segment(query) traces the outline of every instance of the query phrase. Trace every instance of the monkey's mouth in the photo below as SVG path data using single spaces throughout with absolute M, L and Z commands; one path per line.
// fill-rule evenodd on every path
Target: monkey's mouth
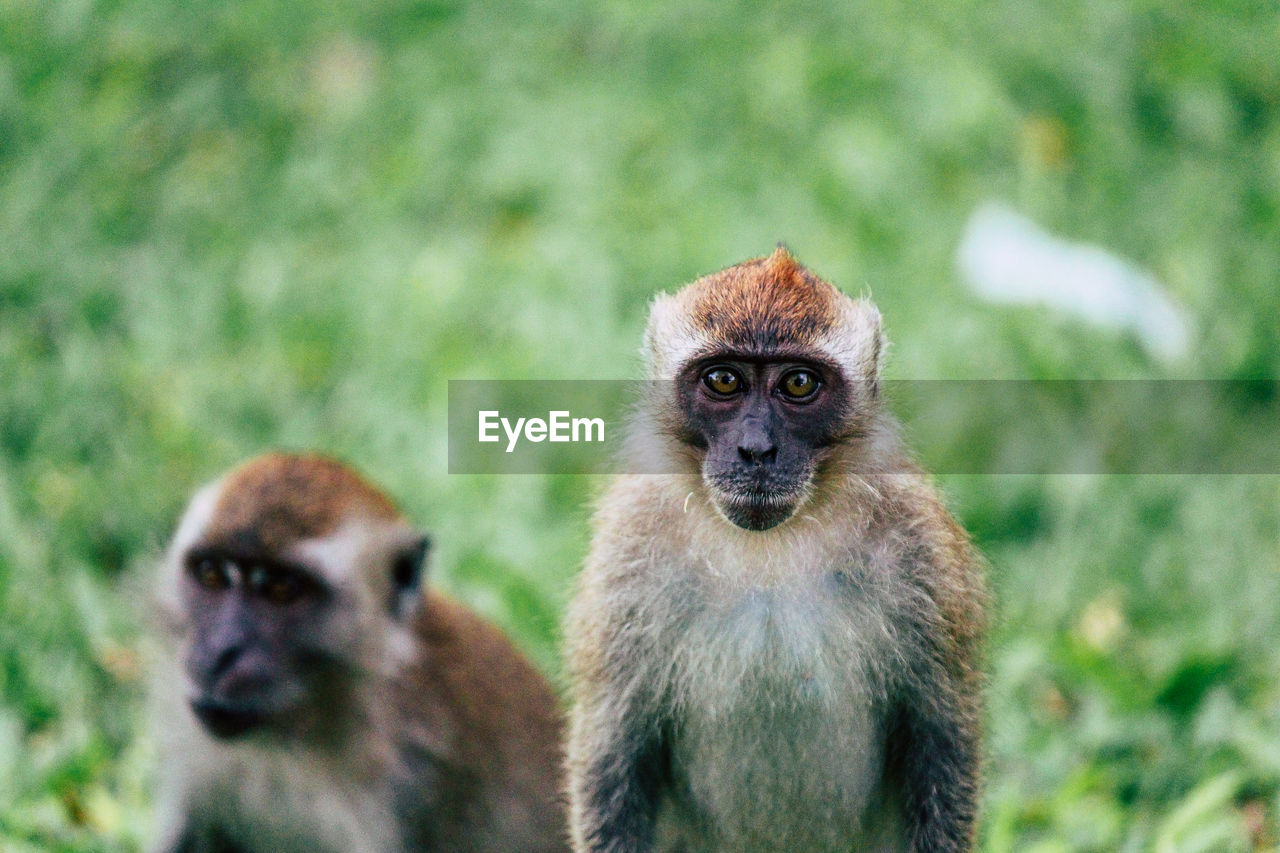
M 779 525 L 791 518 L 808 497 L 810 492 L 810 477 L 807 471 L 784 475 L 758 467 L 747 470 L 736 469 L 722 473 L 704 473 L 704 481 L 713 504 L 721 516 L 736 526 L 749 531 L 766 531 Z
M 259 712 L 205 699 L 196 699 L 191 701 L 192 710 L 199 721 L 210 734 L 219 739 L 233 739 L 239 737 L 260 726 L 265 722 L 265 716 Z
M 806 498 L 807 492 L 802 482 L 791 488 L 775 487 L 767 489 L 753 486 L 733 488 L 727 488 L 722 484 L 709 483 L 712 502 L 721 516 L 736 526 L 749 531 L 766 531 L 779 525 L 791 518 Z
M 783 501 L 770 496 L 735 498 L 715 501 L 717 506 L 724 517 L 738 527 L 752 531 L 763 531 L 773 528 L 787 520 L 794 514 L 797 504 L 791 501 Z

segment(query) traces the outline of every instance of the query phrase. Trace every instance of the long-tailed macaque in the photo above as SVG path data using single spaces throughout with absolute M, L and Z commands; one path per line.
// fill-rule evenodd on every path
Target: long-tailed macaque
M 985 618 L 981 563 L 924 474 L 911 462 L 882 406 L 879 373 L 883 344 L 879 312 L 868 302 L 847 298 L 782 250 L 713 274 L 653 303 L 644 345 L 652 384 L 633 430 L 638 458 L 681 474 L 621 474 L 599 501 L 590 551 L 567 627 L 573 702 L 568 749 L 572 840 L 578 853 L 707 853 L 899 851 L 942 853 L 971 850 L 978 787 L 980 683 L 975 661 Z

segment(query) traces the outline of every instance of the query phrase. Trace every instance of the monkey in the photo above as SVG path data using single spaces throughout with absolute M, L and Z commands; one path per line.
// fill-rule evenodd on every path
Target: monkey
M 649 381 L 632 425 L 632 465 L 613 479 L 596 502 L 591 543 L 565 625 L 571 704 L 567 750 L 571 838 L 577 853 L 752 853 L 759 851 L 951 853 L 972 850 L 980 765 L 980 648 L 987 605 L 982 559 L 905 447 L 883 402 L 880 362 L 885 343 L 879 311 L 868 300 L 848 298 L 780 247 L 774 253 L 713 273 L 652 302 L 643 348 Z
M 160 740 L 157 853 L 484 853 L 568 851 L 562 788 L 560 711 L 554 691 L 499 630 L 457 602 L 422 586 L 431 542 L 405 519 L 387 496 L 348 466 L 324 456 L 275 452 L 251 460 L 197 491 L 179 524 L 159 573 L 166 658 L 154 690 Z

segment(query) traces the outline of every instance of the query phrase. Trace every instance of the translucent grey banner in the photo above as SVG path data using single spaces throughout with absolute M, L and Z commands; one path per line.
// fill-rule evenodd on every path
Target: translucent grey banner
M 941 474 L 1280 474 L 1280 382 L 1267 380 L 893 380 L 880 383 L 884 407 L 899 422 L 906 445 L 925 469 Z M 672 383 L 618 380 L 554 381 L 450 380 L 448 390 L 449 472 L 459 474 L 541 474 L 666 473 L 659 462 L 639 462 L 627 451 L 626 428 L 643 399 L 674 400 Z

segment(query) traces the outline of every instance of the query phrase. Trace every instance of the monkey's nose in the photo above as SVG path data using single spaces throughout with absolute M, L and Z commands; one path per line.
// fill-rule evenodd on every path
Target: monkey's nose
M 742 461 L 753 464 L 773 463 L 777 455 L 777 447 L 767 442 L 746 442 L 738 446 L 738 452 Z
M 752 464 L 772 463 L 777 457 L 777 448 L 773 441 L 768 426 L 758 418 L 748 417 L 741 422 L 741 430 L 737 444 L 737 448 L 740 459 L 744 462 Z

